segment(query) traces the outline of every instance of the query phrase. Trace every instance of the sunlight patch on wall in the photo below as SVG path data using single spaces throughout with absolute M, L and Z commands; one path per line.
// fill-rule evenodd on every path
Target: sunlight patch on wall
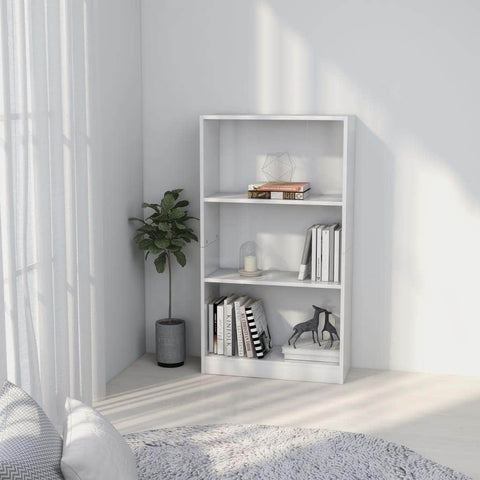
M 257 18 L 257 42 L 258 48 L 257 65 L 258 79 L 257 77 L 258 98 L 257 102 L 258 108 L 258 113 L 268 114 L 277 112 L 282 91 L 281 64 L 281 42 L 280 27 L 278 19 L 272 8 L 263 2 L 258 5 Z
M 476 369 L 472 358 L 477 346 L 480 335 L 480 323 L 472 321 L 472 315 L 480 315 L 478 307 L 478 274 L 480 263 L 476 253 L 480 239 L 480 207 L 477 201 L 469 196 L 455 174 L 443 160 L 428 152 L 419 142 L 409 137 L 402 139 L 396 151 L 400 152 L 396 164 L 397 168 L 393 215 L 392 276 L 391 368 L 397 368 L 406 363 L 422 371 L 454 373 L 451 363 L 464 365 L 464 374 L 474 374 Z
M 282 65 L 283 69 L 281 73 L 284 84 L 282 95 L 283 105 L 284 111 L 293 114 L 311 112 L 315 107 L 311 102 L 312 63 L 311 52 L 304 38 L 301 36 L 290 27 L 284 27 L 282 34 L 282 43 L 283 49 L 282 56 L 284 60 Z

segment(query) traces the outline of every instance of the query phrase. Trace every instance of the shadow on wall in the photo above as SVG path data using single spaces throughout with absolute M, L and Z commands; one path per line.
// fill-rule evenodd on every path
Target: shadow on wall
M 474 39 L 479 40 L 474 25 L 480 18 L 480 9 L 466 2 L 453 13 L 447 4 L 437 5 L 434 10 L 425 2 L 395 4 L 338 2 L 305 0 L 300 5 L 285 1 L 256 3 L 257 59 L 257 105 L 259 113 L 352 113 L 358 116 L 356 155 L 355 236 L 353 319 L 353 362 L 355 366 L 480 375 L 480 362 L 474 361 L 480 329 L 476 299 L 480 258 L 475 252 L 480 241 L 480 172 L 479 151 L 476 135 L 479 69 L 474 61 Z

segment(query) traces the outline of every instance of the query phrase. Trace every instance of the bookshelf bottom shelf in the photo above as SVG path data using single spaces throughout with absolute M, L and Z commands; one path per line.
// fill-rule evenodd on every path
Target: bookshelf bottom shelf
M 341 367 L 337 364 L 331 363 L 304 361 L 285 361 L 280 347 L 274 347 L 264 359 L 255 359 L 239 357 L 226 357 L 222 355 L 209 354 L 202 356 L 202 373 L 207 374 L 253 377 L 274 379 L 331 383 L 337 383 L 342 384 L 344 381 L 344 377 Z

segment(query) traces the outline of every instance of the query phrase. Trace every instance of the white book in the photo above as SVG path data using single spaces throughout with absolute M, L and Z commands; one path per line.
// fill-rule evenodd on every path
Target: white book
M 233 341 L 234 337 L 233 324 L 233 303 L 237 296 L 235 295 L 231 295 L 225 299 L 224 304 L 224 334 L 223 338 L 224 342 L 224 356 L 234 356 L 234 345 Z
M 214 305 L 211 300 L 207 305 L 206 308 L 206 313 L 208 320 L 208 352 L 210 353 L 214 353 Z
M 222 303 L 217 306 L 217 349 L 216 353 L 219 355 L 224 355 L 224 304 Z
M 338 224 L 334 224 L 328 227 L 329 233 L 330 242 L 329 245 L 329 261 L 328 280 L 329 282 L 333 282 L 334 276 L 334 234 L 335 230 L 338 226 Z
M 298 280 L 305 280 L 309 275 L 311 267 L 311 259 L 312 239 L 311 241 L 312 233 L 312 227 L 309 227 L 306 232 L 305 239 L 304 247 L 299 271 Z
M 341 245 L 342 228 L 338 225 L 334 232 L 334 270 L 333 281 L 339 284 L 340 280 Z
M 322 271 L 322 240 L 323 236 L 322 234 L 324 229 L 326 228 L 325 225 L 320 225 L 317 229 L 317 235 L 316 266 L 317 264 L 316 271 L 316 279 L 317 281 L 321 281 Z
M 296 348 L 291 345 L 286 344 L 282 346 L 282 352 L 284 355 L 285 360 L 298 361 L 314 361 L 338 364 L 340 359 L 340 341 L 335 340 L 331 348 L 329 339 L 321 340 L 321 344 L 320 347 L 317 343 L 313 343 L 311 336 L 303 335 L 296 343 Z
M 330 255 L 329 257 L 330 241 L 330 228 L 325 228 L 322 233 L 322 264 L 321 277 L 321 281 L 328 282 L 329 280 L 329 263 Z
M 316 274 L 317 262 L 316 260 L 317 256 L 317 229 L 318 225 L 315 225 L 311 227 L 311 279 L 312 281 L 316 281 L 317 273 Z
M 234 319 L 236 335 L 237 353 L 239 357 L 245 357 L 245 347 L 242 329 L 240 317 L 240 307 L 244 305 L 248 300 L 248 296 L 242 296 L 237 298 L 234 302 Z

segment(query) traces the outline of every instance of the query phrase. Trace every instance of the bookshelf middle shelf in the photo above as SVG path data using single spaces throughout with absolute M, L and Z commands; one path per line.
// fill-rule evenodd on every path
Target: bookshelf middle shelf
M 258 285 L 270 286 L 293 287 L 321 289 L 328 289 L 341 290 L 341 284 L 332 282 L 317 282 L 309 280 L 298 280 L 298 272 L 289 271 L 271 270 L 265 271 L 261 276 L 255 277 L 249 277 L 241 276 L 236 269 L 221 268 L 208 275 L 205 275 L 204 280 L 206 283 L 229 284 Z

